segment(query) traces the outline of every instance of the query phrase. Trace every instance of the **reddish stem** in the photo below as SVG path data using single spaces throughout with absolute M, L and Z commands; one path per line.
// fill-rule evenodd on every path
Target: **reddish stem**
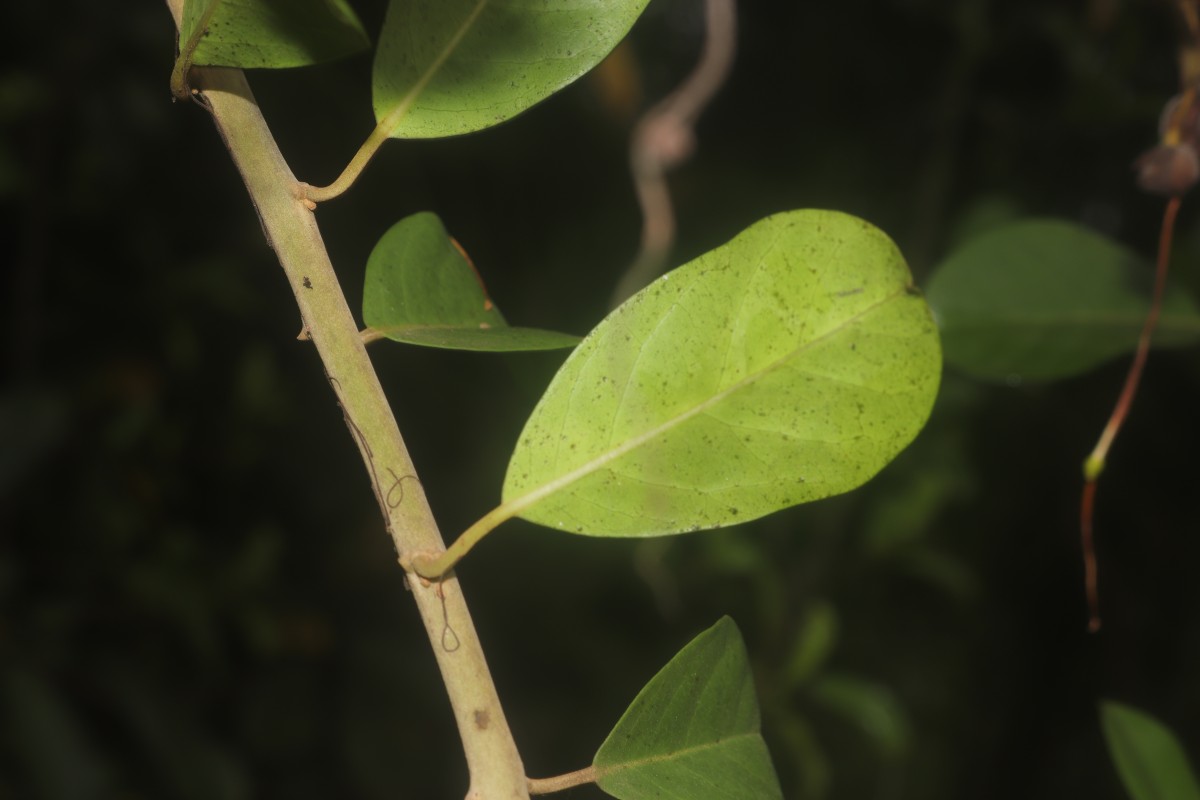
M 1158 246 L 1156 273 L 1152 301 L 1139 338 L 1135 355 L 1115 407 L 1097 444 L 1085 462 L 1085 481 L 1081 501 L 1081 542 L 1085 576 L 1085 585 L 1089 610 L 1089 631 L 1096 632 L 1101 626 L 1097 580 L 1097 571 L 1093 532 L 1093 516 L 1097 481 L 1104 468 L 1107 453 L 1125 421 L 1132 405 L 1149 352 L 1152 336 L 1159 320 L 1165 288 L 1174 226 L 1181 201 L 1180 196 L 1172 196 L 1166 205 Z
M 1089 619 L 1088 628 L 1089 632 L 1097 632 L 1101 626 L 1099 607 L 1097 569 L 1092 525 L 1096 484 L 1095 480 L 1085 481 L 1081 505 L 1081 541 L 1084 565 L 1085 581 L 1085 589 L 1089 610 Z

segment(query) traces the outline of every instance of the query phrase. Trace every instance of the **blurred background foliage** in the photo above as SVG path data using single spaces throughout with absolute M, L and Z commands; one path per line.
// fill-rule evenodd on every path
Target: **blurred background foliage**
M 0 13 L 0 227 L 5 245 L 0 403 L 0 796 L 41 800 L 462 797 L 467 782 L 447 702 L 356 453 L 311 347 L 293 340 L 300 321 L 235 172 L 204 111 L 169 99 L 174 30 L 163 3 L 5 3 Z M 516 521 L 470 556 L 459 570 L 529 772 L 540 777 L 584 766 L 637 689 L 683 644 L 726 612 L 742 627 L 755 664 L 767 738 L 789 798 L 1122 798 L 1101 734 L 1096 701 L 1107 696 L 1151 711 L 1200 750 L 1200 590 L 1194 497 L 1200 362 L 1186 350 L 1154 353 L 1134 413 L 1103 478 L 1098 511 L 1105 632 L 1086 635 L 1076 525 L 1081 460 L 1106 418 L 1126 368 L 1121 361 L 1059 384 L 985 385 L 948 371 L 931 423 L 914 445 L 865 489 L 726 531 L 635 543 L 564 537 Z M 675 264 L 717 245 L 763 215 L 790 208 L 829 207 L 864 216 L 896 238 L 920 281 L 953 244 L 1000 221 L 1030 214 L 1074 219 L 1150 255 L 1162 203 L 1134 191 L 1130 161 L 1153 142 L 1158 111 L 1178 84 L 1170 4 L 1113 0 L 887 0 L 856 4 L 746 1 L 741 7 L 741 52 L 732 78 L 700 124 L 698 155 L 672 177 L 681 228 Z M 638 111 L 672 88 L 694 61 L 702 32 L 695 0 L 656 0 L 615 60 L 562 94 L 496 130 L 455 140 L 389 144 L 349 195 L 320 207 L 320 222 L 353 308 L 359 304 L 366 254 L 391 223 L 418 210 L 435 210 L 472 256 L 510 322 L 584 333 L 603 315 L 611 289 L 635 251 L 639 223 L 625 163 L 628 131 Z M 562 354 L 490 355 L 425 351 L 382 342 L 371 350 L 445 535 L 451 538 L 495 503 L 511 443 Z M 332 180 L 371 128 L 368 56 L 326 66 L 250 77 L 296 175 L 317 184 Z M 1177 241 L 1176 276 L 1196 287 L 1200 225 L 1186 202 Z M 383 0 L 355 0 L 369 31 L 379 31 Z

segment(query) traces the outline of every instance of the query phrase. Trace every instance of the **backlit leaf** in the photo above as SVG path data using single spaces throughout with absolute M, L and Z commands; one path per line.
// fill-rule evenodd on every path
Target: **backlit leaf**
M 756 224 L 727 244 L 666 275 L 624 303 L 589 334 L 561 368 L 528 421 L 509 464 L 502 497 L 513 514 L 566 531 L 605 536 L 640 536 L 675 533 L 736 523 L 855 488 L 873 476 L 912 440 L 927 418 L 941 375 L 936 326 L 898 251 L 882 231 L 838 211 L 785 212 Z
M 190 58 L 192 64 L 248 68 L 283 68 L 307 65 L 339 58 L 369 48 L 369 41 L 360 22 L 346 0 L 188 0 L 185 5 L 180 37 L 181 47 L 187 48 L 198 28 L 204 31 L 196 42 Z
M 377 50 L 373 79 L 374 110 L 378 121 L 391 120 L 389 135 L 400 138 L 433 138 L 478 131 L 509 119 L 553 94 L 596 66 L 623 39 L 649 0 L 542 0 L 534 4 L 525 0 L 391 0 Z
M 441 348 L 488 351 L 544 350 L 572 347 L 580 341 L 577 337 L 551 331 L 509 327 L 499 311 L 489 299 L 475 270 L 450 239 L 437 215 L 424 212 L 405 218 L 391 227 L 376 245 L 368 259 L 364 292 L 364 321 L 374 332 L 396 341 Z
M 1184 748 L 1170 730 L 1150 715 L 1119 703 L 1108 701 L 1101 703 L 1101 716 L 1105 735 L 1114 763 L 1131 800 L 1200 800 L 1200 787 L 1185 754 Z
M 1154 269 L 1132 252 L 1109 239 L 1074 224 L 1052 220 L 1028 220 L 997 228 L 974 239 L 951 254 L 937 269 L 928 287 L 928 297 L 941 329 L 946 362 L 979 377 L 1001 380 L 1059 378 L 1077 374 L 1134 348 L 1149 307 Z M 1154 344 L 1162 347 L 1200 342 L 1200 313 L 1186 294 L 1169 288 Z
M 783 797 L 760 728 L 759 709 L 744 644 L 734 622 L 726 616 L 687 645 L 643 688 L 600 748 L 593 763 L 597 773 L 596 783 L 607 793 L 622 800 L 727 800 L 731 798 L 770 800 Z

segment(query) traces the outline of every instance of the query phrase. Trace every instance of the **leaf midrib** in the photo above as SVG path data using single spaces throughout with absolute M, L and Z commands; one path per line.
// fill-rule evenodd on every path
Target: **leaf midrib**
M 707 742 L 659 754 L 652 755 L 637 759 L 625 760 L 617 764 L 606 766 L 595 765 L 598 779 L 624 771 L 666 762 L 719 748 L 730 743 L 745 739 L 761 738 L 760 732 L 756 730 L 750 730 L 723 737 L 711 742 Z
M 410 90 L 392 110 L 388 112 L 378 125 L 380 129 L 386 130 L 389 136 L 395 132 L 403 118 L 411 108 L 432 79 L 458 47 L 485 8 L 491 0 L 479 0 L 443 49 L 422 74 Z
M 486 327 L 479 327 L 479 322 L 463 323 L 417 323 L 387 326 L 369 326 L 368 330 L 376 332 L 387 337 L 409 333 L 431 331 L 477 332 L 482 334 L 513 333 L 528 333 L 552 335 L 566 340 L 581 341 L 581 337 L 563 332 L 526 326 L 512 326 L 503 321 L 497 322 L 489 322 Z

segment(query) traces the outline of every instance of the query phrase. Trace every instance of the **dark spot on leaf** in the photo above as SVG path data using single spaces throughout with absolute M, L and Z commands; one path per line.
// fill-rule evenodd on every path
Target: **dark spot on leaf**
M 485 730 L 489 727 L 490 721 L 490 715 L 486 710 L 478 709 L 474 711 L 474 722 L 477 729 L 481 731 Z

